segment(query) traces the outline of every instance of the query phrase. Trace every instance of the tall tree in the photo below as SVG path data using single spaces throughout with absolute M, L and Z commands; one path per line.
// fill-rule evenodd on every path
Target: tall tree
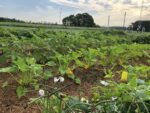
M 97 24 L 94 23 L 94 20 L 92 16 L 87 13 L 79 14 L 81 13 L 78 14 L 74 16 L 75 15 L 71 15 L 69 16 L 64 18 L 63 20 L 63 24 L 66 25 L 74 26 L 85 27 L 93 27 Z

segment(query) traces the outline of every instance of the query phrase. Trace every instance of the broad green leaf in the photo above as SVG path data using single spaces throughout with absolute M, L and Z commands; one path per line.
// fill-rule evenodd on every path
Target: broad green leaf
M 34 76 L 38 77 L 39 76 L 42 74 L 43 69 L 40 65 L 36 64 L 34 65 L 33 65 L 29 68 L 31 68 L 30 71 L 33 72 Z
M 63 75 L 67 73 L 67 69 L 64 67 L 59 67 L 59 71 L 61 75 Z
M 81 84 L 81 80 L 78 78 L 76 78 L 75 80 L 75 84 L 76 83 L 80 85 Z
M 16 92 L 18 97 L 21 98 L 21 97 L 26 95 L 27 91 L 28 90 L 24 87 L 22 86 L 18 86 L 20 87 L 17 87 Z
M 32 65 L 36 63 L 36 60 L 33 58 L 26 58 L 26 60 L 27 64 L 28 64 Z
M 56 62 L 50 61 L 45 64 L 48 66 L 55 66 L 57 64 L 55 63 Z
M 50 78 L 54 76 L 51 71 L 48 71 L 48 70 L 44 72 L 44 79 L 48 80 Z
M 134 77 L 129 81 L 128 86 L 131 86 L 129 87 L 133 88 L 137 87 L 137 77 Z
M 27 65 L 25 60 L 23 58 L 19 57 L 18 58 L 16 61 L 13 61 L 16 66 L 17 64 L 17 68 L 18 67 L 20 71 L 24 72 L 28 70 L 28 65 Z

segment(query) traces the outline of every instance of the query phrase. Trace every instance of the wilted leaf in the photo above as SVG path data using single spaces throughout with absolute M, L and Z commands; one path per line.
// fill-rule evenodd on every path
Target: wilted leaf
M 15 72 L 17 69 L 14 65 L 13 67 L 10 67 L 0 68 L 0 72 L 3 73 Z
M 127 81 L 128 77 L 128 72 L 124 71 L 123 70 L 121 77 L 121 81 Z
M 2 86 L 2 88 L 6 88 L 4 87 L 8 86 L 8 82 L 6 81 L 5 81 Z

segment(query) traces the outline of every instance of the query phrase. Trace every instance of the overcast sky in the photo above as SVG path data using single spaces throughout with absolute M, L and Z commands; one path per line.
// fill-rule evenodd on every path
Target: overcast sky
M 136 20 L 139 20 L 140 16 L 140 9 L 142 2 L 142 0 L 0 0 L 0 17 L 4 17 L 15 18 L 28 21 L 34 21 L 38 22 L 42 21 L 53 22 L 59 22 L 59 19 L 60 9 L 62 9 L 62 18 L 71 14 L 74 14 L 86 12 L 92 15 L 93 16 L 96 23 L 102 26 L 106 26 L 107 24 L 107 19 L 109 14 L 110 16 L 110 25 L 113 26 L 122 26 L 123 22 L 123 17 L 126 10 L 127 14 L 126 21 L 126 25 L 128 25 Z M 150 0 L 144 0 L 143 6 L 144 6 L 142 15 L 142 19 L 145 20 L 150 20 Z

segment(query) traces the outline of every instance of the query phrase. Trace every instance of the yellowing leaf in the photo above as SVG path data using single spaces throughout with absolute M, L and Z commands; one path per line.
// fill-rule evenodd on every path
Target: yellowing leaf
M 128 77 L 128 72 L 124 71 L 123 70 L 121 77 L 121 81 L 127 81 Z
M 85 64 L 84 67 L 86 69 L 90 68 L 88 67 L 90 66 Z
M 73 73 L 73 71 L 69 68 L 68 67 L 67 73 L 70 75 L 74 74 Z

